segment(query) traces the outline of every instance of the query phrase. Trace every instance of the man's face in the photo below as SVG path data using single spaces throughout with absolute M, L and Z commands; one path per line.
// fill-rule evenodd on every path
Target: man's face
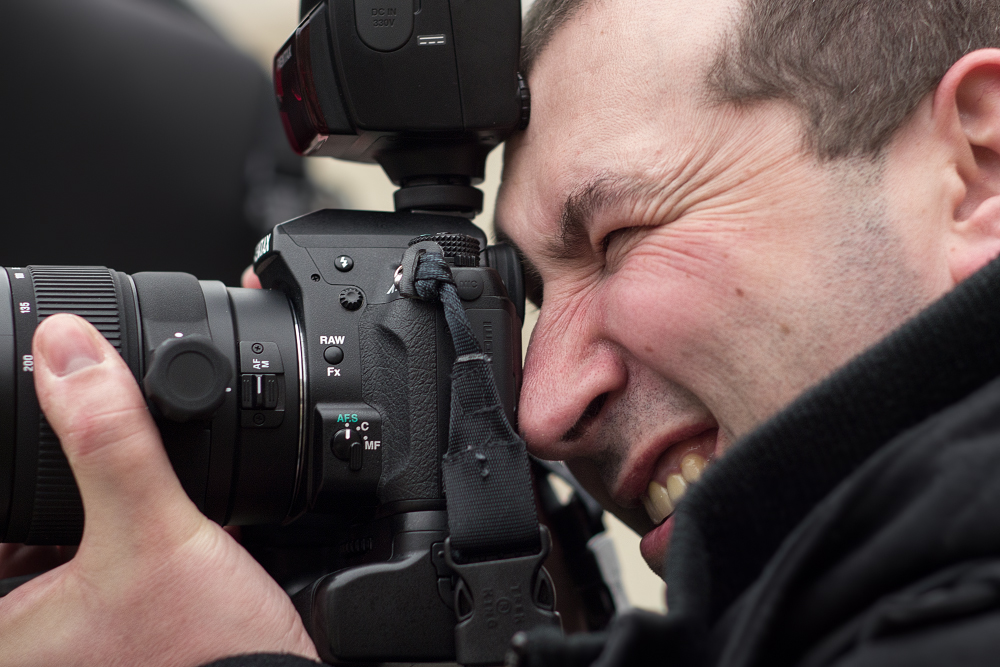
M 565 461 L 615 512 L 643 534 L 642 555 L 658 572 L 673 523 L 669 519 L 651 530 L 699 473 L 700 457 L 708 461 L 808 387 L 897 326 L 947 287 L 947 269 L 931 235 L 901 230 L 898 189 L 885 187 L 887 166 L 855 163 L 820 164 L 804 149 L 800 118 L 786 106 L 771 102 L 743 110 L 711 104 L 704 81 L 721 35 L 737 18 L 730 0 L 695 3 L 667 0 L 639 6 L 625 0 L 595 1 L 556 34 L 530 74 L 533 106 L 529 130 L 509 143 L 497 215 L 498 227 L 519 246 L 540 275 L 545 295 L 526 358 L 519 424 L 535 455 Z

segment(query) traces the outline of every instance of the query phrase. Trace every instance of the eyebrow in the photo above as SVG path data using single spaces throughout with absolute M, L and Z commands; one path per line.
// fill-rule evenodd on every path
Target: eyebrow
M 591 219 L 602 211 L 624 204 L 633 202 L 657 190 L 662 189 L 660 185 L 632 177 L 620 177 L 605 175 L 598 175 L 582 184 L 569 193 L 563 201 L 559 218 L 558 230 L 554 238 L 544 242 L 541 250 L 544 257 L 563 262 L 574 260 L 589 252 L 591 247 L 588 226 Z M 539 273 L 524 251 L 504 230 L 502 219 L 494 221 L 496 239 L 513 247 L 521 258 L 526 270 Z
M 545 253 L 554 259 L 565 261 L 575 259 L 588 252 L 591 247 L 588 226 L 591 220 L 602 211 L 634 202 L 654 189 L 656 186 L 632 177 L 615 177 L 600 175 L 588 181 L 570 193 L 563 202 L 560 216 L 558 233 L 555 238 L 546 245 Z

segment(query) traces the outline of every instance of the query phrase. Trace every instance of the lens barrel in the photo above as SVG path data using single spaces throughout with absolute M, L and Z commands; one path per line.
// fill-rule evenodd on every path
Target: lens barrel
M 40 321 L 55 313 L 72 313 L 89 321 L 123 357 L 138 382 L 143 381 L 168 454 L 185 490 L 203 512 L 220 523 L 271 523 L 286 518 L 302 473 L 301 403 L 303 392 L 295 318 L 287 298 L 275 291 L 234 289 L 179 273 L 140 273 L 133 276 L 102 267 L 29 266 L 0 270 L 0 541 L 36 544 L 75 544 L 83 534 L 83 508 L 73 475 L 58 440 L 38 406 L 34 385 L 33 335 Z M 172 391 L 182 399 L 187 410 L 161 410 Z M 210 401 L 205 410 L 198 410 L 198 400 Z

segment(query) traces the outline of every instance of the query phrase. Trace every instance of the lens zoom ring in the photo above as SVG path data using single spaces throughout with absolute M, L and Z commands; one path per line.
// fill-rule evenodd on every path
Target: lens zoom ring
M 58 313 L 72 313 L 84 318 L 97 328 L 121 354 L 122 338 L 121 315 L 111 271 L 102 267 L 30 266 L 35 291 L 37 314 L 40 320 Z M 35 495 L 28 541 L 34 544 L 72 544 L 79 541 L 83 524 L 83 507 L 75 481 L 58 439 L 45 419 L 40 416 L 38 462 Z

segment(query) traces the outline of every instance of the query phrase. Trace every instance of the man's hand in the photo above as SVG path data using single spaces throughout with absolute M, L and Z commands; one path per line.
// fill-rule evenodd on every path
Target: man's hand
M 262 287 L 258 276 L 255 274 L 253 266 L 250 266 L 246 268 L 241 277 L 241 286 L 245 288 L 252 288 L 259 289 Z
M 316 651 L 288 597 L 242 547 L 195 508 L 175 476 L 139 388 L 122 359 L 94 328 L 78 317 L 58 314 L 39 324 L 34 340 L 35 382 L 40 404 L 62 444 L 80 489 L 87 520 L 79 549 L 74 559 L 28 582 L 0 600 L 0 665 L 199 665 L 224 656 L 257 652 L 294 653 L 317 659 Z

